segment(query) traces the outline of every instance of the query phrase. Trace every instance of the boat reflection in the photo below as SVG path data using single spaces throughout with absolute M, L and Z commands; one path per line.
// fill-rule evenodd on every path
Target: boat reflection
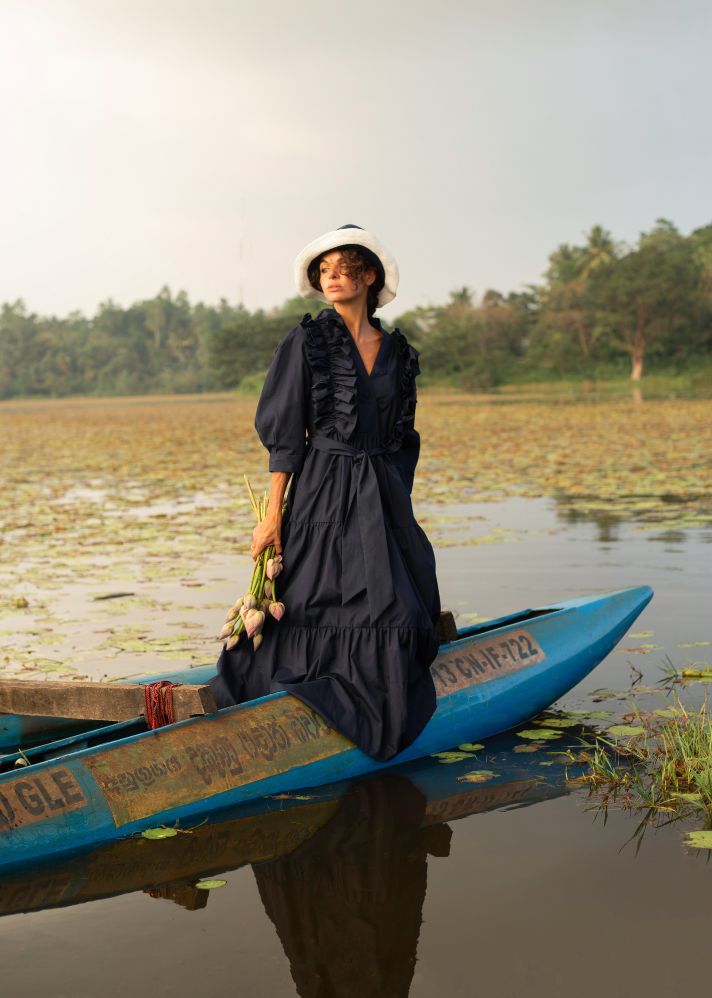
M 428 857 L 449 855 L 452 821 L 506 806 L 524 806 L 568 793 L 563 766 L 552 765 L 543 773 L 536 758 L 500 750 L 492 757 L 488 748 L 487 762 L 499 775 L 485 783 L 475 784 L 462 780 L 479 762 L 471 757 L 446 765 L 432 758 L 349 784 L 338 784 L 297 795 L 282 795 L 214 817 L 168 840 L 127 839 L 63 862 L 9 874 L 0 880 L 0 914 L 34 911 L 142 890 L 152 898 L 169 900 L 192 912 L 208 905 L 210 892 L 196 887 L 198 880 L 251 864 L 265 911 L 274 925 L 289 962 L 298 994 L 305 996 L 385 994 L 407 996 L 413 973 L 426 890 Z

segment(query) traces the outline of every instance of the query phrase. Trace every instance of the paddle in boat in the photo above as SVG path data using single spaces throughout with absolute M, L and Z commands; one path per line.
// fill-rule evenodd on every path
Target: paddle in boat
M 117 721 L 0 758 L 0 853 L 0 868 L 26 864 L 112 842 L 153 826 L 194 820 L 199 816 L 273 795 L 347 780 L 433 754 L 457 744 L 489 737 L 526 722 L 575 686 L 611 651 L 653 596 L 651 588 L 643 586 L 532 609 L 458 630 L 453 640 L 443 643 L 431 668 L 438 696 L 437 710 L 419 737 L 402 753 L 383 764 L 364 754 L 296 697 L 280 692 L 234 707 L 181 720 L 155 730 L 147 730 L 145 719 Z M 213 668 L 189 670 L 179 678 L 183 686 L 203 687 Z M 185 710 L 199 712 L 202 693 L 181 693 Z M 120 694 L 135 703 L 135 690 Z

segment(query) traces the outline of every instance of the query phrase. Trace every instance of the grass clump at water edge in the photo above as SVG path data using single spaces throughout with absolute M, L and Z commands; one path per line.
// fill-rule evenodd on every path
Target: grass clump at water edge
M 632 808 L 647 808 L 652 817 L 658 813 L 672 813 L 676 818 L 703 817 L 706 829 L 712 829 L 712 728 L 706 700 L 697 711 L 686 707 L 679 700 L 677 706 L 649 712 L 637 712 L 637 724 L 628 727 L 630 734 L 625 732 L 625 726 L 615 726 L 605 735 L 598 736 L 593 747 L 584 754 L 587 768 L 575 781 L 586 784 L 599 794 L 601 803 L 605 806 L 613 802 Z M 691 833 L 689 844 L 712 848 L 712 830 L 709 837 Z

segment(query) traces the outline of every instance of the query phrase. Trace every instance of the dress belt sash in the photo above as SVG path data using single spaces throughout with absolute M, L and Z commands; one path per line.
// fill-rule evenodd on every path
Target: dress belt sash
M 309 445 L 317 450 L 352 459 L 358 466 L 351 478 L 351 486 L 342 537 L 342 606 L 366 588 L 371 623 L 375 624 L 382 613 L 393 600 L 395 595 L 386 535 L 386 530 L 379 484 L 372 458 L 394 452 L 400 445 L 361 449 L 321 434 L 313 434 L 309 436 Z M 358 530 L 354 530 L 352 519 L 354 511 L 358 522 Z

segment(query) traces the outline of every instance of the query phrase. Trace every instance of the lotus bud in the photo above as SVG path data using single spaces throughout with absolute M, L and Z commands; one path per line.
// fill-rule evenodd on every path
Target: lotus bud
M 243 606 L 247 609 L 251 609 L 255 607 L 257 603 L 256 597 L 252 592 L 248 592 L 244 597 L 243 602 Z
M 281 602 L 272 602 L 269 606 L 269 612 L 272 616 L 272 617 L 278 621 L 281 620 L 285 612 L 285 605 Z
M 241 607 L 242 606 L 244 601 L 243 597 L 241 597 L 235 602 L 234 607 L 234 609 L 238 611 Z
M 255 652 L 259 648 L 261 644 L 263 639 L 263 635 L 261 633 L 257 633 L 253 638 L 253 645 Z
M 272 595 L 272 583 L 269 578 L 265 581 L 264 588 L 265 597 L 270 598 Z
M 225 624 L 220 632 L 219 637 L 220 639 L 224 639 L 229 637 L 232 635 L 234 626 L 232 621 Z
M 240 633 L 236 633 L 231 636 L 226 643 L 225 647 L 228 651 L 232 649 L 238 642 L 240 637 Z
M 242 620 L 245 621 L 247 615 L 250 611 L 244 604 L 243 605 L 240 609 L 239 613 Z
M 262 611 L 256 610 L 250 612 L 245 620 L 245 627 L 248 638 L 252 638 L 256 634 L 261 632 L 265 619 L 265 615 Z
M 240 609 L 233 606 L 228 612 L 225 618 L 226 622 L 231 622 L 237 617 Z
M 279 575 L 282 570 L 282 562 L 274 558 L 267 561 L 266 572 L 268 579 L 273 580 Z

